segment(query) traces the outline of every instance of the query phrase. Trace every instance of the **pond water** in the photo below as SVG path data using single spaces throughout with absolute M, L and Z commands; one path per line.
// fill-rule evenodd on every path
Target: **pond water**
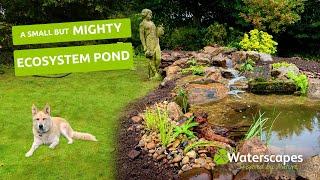
M 243 136 L 249 128 L 253 121 L 253 116 L 257 116 L 259 112 L 264 113 L 264 117 L 269 118 L 263 138 L 268 131 L 268 127 L 272 124 L 273 119 L 277 117 L 271 130 L 271 137 L 269 143 L 269 147 L 273 153 L 282 154 L 301 154 L 307 157 L 320 154 L 320 101 L 314 101 L 305 97 L 281 95 L 255 95 L 246 93 L 246 94 L 241 95 L 241 99 L 234 97 L 229 97 L 215 103 L 192 107 L 191 111 L 197 111 L 202 110 L 209 113 L 208 121 L 214 125 L 225 127 L 230 130 L 229 137 L 233 138 L 236 137 Z

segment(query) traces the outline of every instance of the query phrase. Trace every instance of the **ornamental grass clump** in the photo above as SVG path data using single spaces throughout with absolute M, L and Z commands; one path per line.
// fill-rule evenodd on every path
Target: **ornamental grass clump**
M 158 130 L 160 134 L 160 138 L 162 146 L 166 147 L 175 139 L 174 135 L 174 131 L 173 131 L 175 126 L 171 121 L 168 115 L 168 114 L 167 110 L 159 109 L 161 108 L 157 107 L 157 112 L 159 120 L 158 124 L 159 122 Z
M 175 139 L 174 134 L 174 130 L 175 126 L 171 121 L 168 115 L 168 114 L 167 110 L 164 109 L 159 107 L 157 104 L 154 109 L 152 108 L 147 108 L 144 115 L 145 115 L 145 118 L 144 119 L 146 124 L 146 128 L 151 131 L 155 131 L 155 132 L 159 133 L 160 137 L 161 144 L 165 147 Z
M 146 129 L 150 130 L 151 131 L 157 131 L 158 127 L 158 117 L 156 112 L 155 114 L 155 111 L 151 108 L 147 108 L 144 114 L 144 120 L 146 125 Z

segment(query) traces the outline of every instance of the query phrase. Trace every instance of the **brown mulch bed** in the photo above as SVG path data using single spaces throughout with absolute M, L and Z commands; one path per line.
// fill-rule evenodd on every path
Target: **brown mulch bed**
M 144 110 L 146 106 L 149 106 L 155 103 L 167 100 L 168 101 L 172 98 L 171 93 L 172 90 L 175 86 L 175 82 L 171 81 L 164 86 L 160 86 L 154 91 L 150 93 L 146 96 L 129 105 L 127 108 L 126 113 L 122 116 L 119 129 L 117 156 L 117 179 L 124 180 L 132 179 L 136 180 L 159 179 L 167 180 L 169 179 L 173 179 L 175 175 L 174 169 L 166 164 L 155 164 L 154 160 L 149 156 L 147 152 L 138 147 L 137 146 L 140 139 L 140 130 L 133 129 L 129 130 L 127 129 L 136 125 L 130 118 L 136 115 Z M 140 151 L 141 153 L 138 157 L 132 160 L 127 154 L 134 149 Z

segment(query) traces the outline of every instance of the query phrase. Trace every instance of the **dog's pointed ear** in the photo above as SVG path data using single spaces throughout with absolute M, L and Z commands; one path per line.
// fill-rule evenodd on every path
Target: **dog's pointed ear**
M 36 106 L 33 104 L 32 107 L 32 116 L 35 116 L 36 115 L 38 111 Z
M 43 112 L 46 114 L 50 115 L 51 111 L 49 104 L 47 103 L 44 108 Z

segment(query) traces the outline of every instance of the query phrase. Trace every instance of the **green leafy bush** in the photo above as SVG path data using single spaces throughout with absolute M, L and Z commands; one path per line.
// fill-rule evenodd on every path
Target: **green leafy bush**
M 225 26 L 225 25 L 215 22 L 214 24 L 210 25 L 207 29 L 207 31 L 204 37 L 204 41 L 206 45 L 212 45 L 216 44 L 220 45 L 224 45 L 226 37 L 227 37 L 227 30 Z
M 189 129 L 191 128 L 199 125 L 199 123 L 193 121 L 194 119 L 194 117 L 192 117 L 188 119 L 184 124 L 180 126 L 176 126 L 174 130 L 174 136 L 175 138 L 179 136 L 181 134 L 186 134 L 187 136 L 187 137 L 191 138 L 195 137 L 194 133 Z
M 239 44 L 242 49 L 249 51 L 256 51 L 264 53 L 273 54 L 275 54 L 277 50 L 276 47 L 279 44 L 271 39 L 273 38 L 273 37 L 267 33 L 256 29 L 249 31 L 249 35 L 246 33 L 245 33 L 243 38 Z
M 292 79 L 295 83 L 295 84 L 299 89 L 302 95 L 303 93 L 303 95 L 307 94 L 308 88 L 308 79 L 306 75 L 304 74 L 298 74 L 298 75 L 291 71 L 289 71 L 287 75 L 289 79 Z
M 285 62 L 281 62 L 277 63 L 274 63 L 272 64 L 272 68 L 277 69 L 281 67 L 287 67 L 294 66 L 294 64 Z
M 244 62 L 246 63 L 241 64 L 240 69 L 238 69 L 242 72 L 253 71 L 254 70 L 255 62 L 251 59 L 249 59 Z
M 241 8 L 240 16 L 247 22 L 252 24 L 256 28 L 262 30 L 266 30 L 271 29 L 274 33 L 278 33 L 284 30 L 286 26 L 293 24 L 301 19 L 300 15 L 304 10 L 304 0 L 242 0 L 244 4 Z
M 202 42 L 203 36 L 203 30 L 199 28 L 191 27 L 182 27 L 180 28 L 176 28 L 175 31 L 174 29 L 169 38 L 165 40 L 163 40 L 169 42 L 167 43 L 169 44 L 164 46 L 171 49 L 192 50 L 198 50 L 202 48 L 203 46 L 203 40 Z
M 239 43 L 242 39 L 244 35 L 244 34 L 241 30 L 231 27 L 229 27 L 228 30 L 227 35 L 228 33 L 227 38 L 227 47 L 235 48 L 239 49 L 241 48 L 239 44 Z
M 192 73 L 194 75 L 203 76 L 205 72 L 204 69 L 204 67 L 200 65 L 194 65 L 196 66 L 191 66 L 182 70 L 182 72 L 181 70 L 182 74 L 187 74 Z

